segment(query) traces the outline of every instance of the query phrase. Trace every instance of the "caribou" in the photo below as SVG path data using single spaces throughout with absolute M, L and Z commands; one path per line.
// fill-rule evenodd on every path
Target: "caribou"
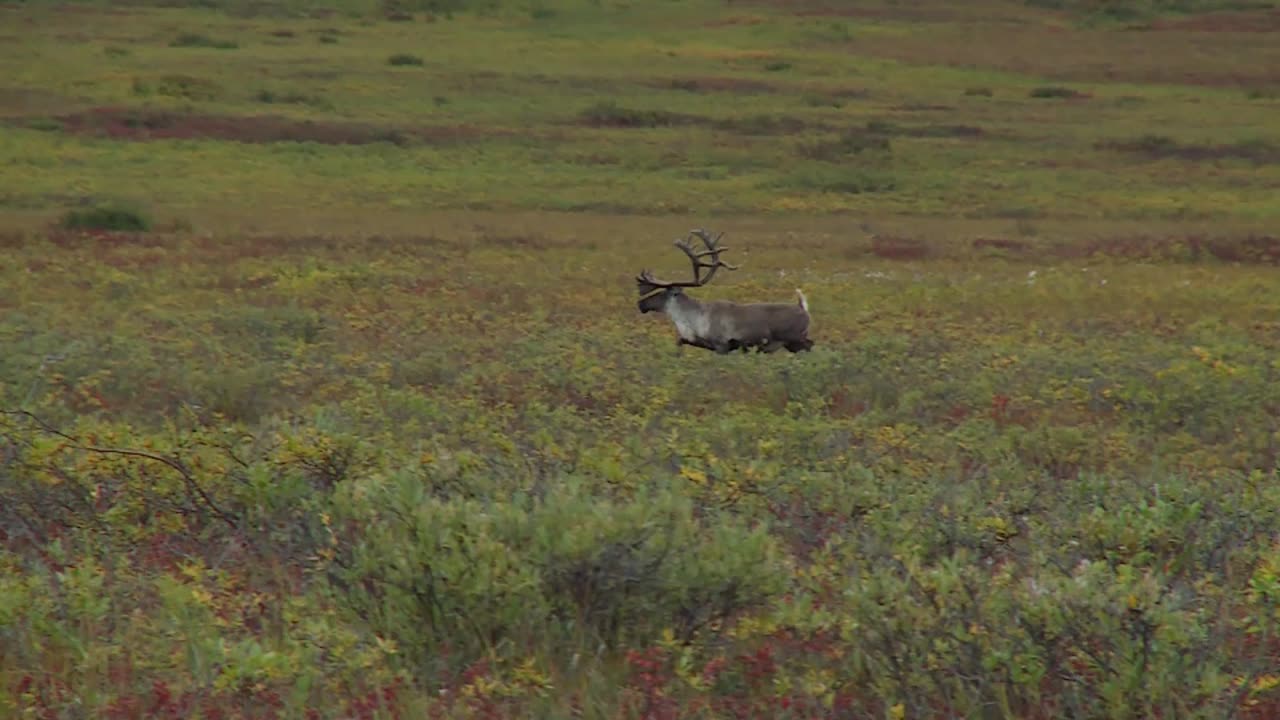
M 708 283 L 722 267 L 732 271 L 738 268 L 723 261 L 720 255 L 729 249 L 719 244 L 723 233 L 714 238 L 706 230 L 694 229 L 684 238 L 673 243 L 691 260 L 694 280 L 669 282 L 656 279 L 649 270 L 642 270 L 636 278 L 639 293 L 642 297 L 638 304 L 640 313 L 663 312 L 672 321 L 678 333 L 677 348 L 687 345 L 710 350 L 723 355 L 735 350 L 747 352 L 754 347 L 757 352 L 771 353 L 784 348 L 793 353 L 811 350 L 813 342 L 807 335 L 810 322 L 809 306 L 803 292 L 797 288 L 797 303 L 776 302 L 744 303 L 725 301 L 700 301 L 686 294 L 683 289 L 702 287 Z M 700 238 L 705 250 L 695 250 L 688 237 Z

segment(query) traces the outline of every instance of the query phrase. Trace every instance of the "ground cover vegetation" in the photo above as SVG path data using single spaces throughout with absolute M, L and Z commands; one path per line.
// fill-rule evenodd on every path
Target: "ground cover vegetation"
M 1274 717 L 1280 710 L 1280 296 L 1276 296 L 1280 12 L 1260 2 L 542 2 L 361 2 L 45 3 L 0 4 L 0 660 L 0 715 L 42 718 L 1023 718 Z M 801 286 L 813 309 L 812 352 L 767 356 L 678 351 L 667 320 L 637 314 L 633 275 L 644 266 L 671 277 L 687 267 L 670 242 L 696 225 L 725 232 L 733 263 L 699 297 L 789 301 Z

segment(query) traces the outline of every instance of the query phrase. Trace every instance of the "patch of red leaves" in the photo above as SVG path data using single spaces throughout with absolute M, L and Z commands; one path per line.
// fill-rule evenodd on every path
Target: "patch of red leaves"
M 1146 29 L 1166 31 L 1207 32 L 1253 32 L 1260 33 L 1280 31 L 1280 8 L 1267 10 L 1209 13 L 1196 16 L 1160 19 L 1149 24 Z
M 768 18 L 762 16 L 748 15 L 736 15 L 718 18 L 704 23 L 703 27 L 712 28 L 742 26 L 752 26 L 762 24 L 768 22 Z
M 719 76 L 701 76 L 697 77 L 667 78 L 650 80 L 643 84 L 660 89 L 670 89 L 690 92 L 756 94 L 761 94 L 777 92 L 777 87 L 769 83 L 750 79 Z
M 128 140 L 213 139 L 249 143 L 306 142 L 334 145 L 350 144 L 355 145 L 385 142 L 401 145 L 416 142 L 459 142 L 494 134 L 493 130 L 464 125 L 410 128 L 350 122 L 305 120 L 269 115 L 238 116 L 189 113 L 116 107 L 99 107 L 55 118 L 67 133 Z
M 922 260 L 932 255 L 932 249 L 928 243 L 922 239 L 903 236 L 876 235 L 872 239 L 870 251 L 874 255 L 881 258 L 893 260 Z
M 1003 237 L 982 237 L 974 240 L 972 245 L 975 250 L 991 249 L 1009 252 L 1023 252 L 1030 249 L 1030 243 L 1026 241 Z
M 71 230 L 55 227 L 51 227 L 46 230 L 45 238 L 53 244 L 61 248 L 75 248 L 90 245 L 96 248 L 118 248 L 127 247 L 164 248 L 166 244 L 163 236 L 158 234 L 139 232 L 100 230 Z
M 259 718 L 263 720 L 274 720 L 283 717 L 284 700 L 276 689 L 263 689 L 234 694 L 214 692 L 202 688 L 179 690 L 160 679 L 154 679 L 148 688 L 122 692 L 107 705 L 103 717 L 109 720 L 132 720 L 136 718 L 153 718 L 159 720 L 172 720 L 196 716 L 217 720 L 228 720 L 232 718 Z
M 908 20 L 942 22 L 959 19 L 971 15 L 973 11 L 966 11 L 963 3 L 893 3 L 867 4 L 829 0 L 752 0 L 743 4 L 775 7 L 797 17 L 837 17 L 876 20 Z
M 1168 236 L 1129 235 L 1096 238 L 1086 242 L 1061 245 L 1054 249 L 1054 256 L 1065 259 L 1088 257 L 1107 257 L 1158 261 L 1162 260 L 1203 261 L 1211 258 L 1223 262 L 1258 265 L 1280 265 L 1280 236 L 1249 234 L 1248 235 L 1215 237 L 1202 235 Z

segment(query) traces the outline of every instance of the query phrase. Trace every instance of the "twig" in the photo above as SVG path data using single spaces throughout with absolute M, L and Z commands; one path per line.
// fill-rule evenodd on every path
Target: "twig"
M 34 414 L 25 410 L 0 410 L 0 414 L 28 419 L 39 427 L 44 432 L 68 440 L 71 448 L 99 454 L 141 458 L 160 463 L 177 472 L 183 479 L 189 491 L 199 496 L 200 500 L 222 521 L 234 530 L 238 527 L 235 518 L 221 509 L 195 479 L 191 472 L 179 459 L 145 451 L 121 448 L 107 448 L 84 444 L 80 439 L 56 428 Z

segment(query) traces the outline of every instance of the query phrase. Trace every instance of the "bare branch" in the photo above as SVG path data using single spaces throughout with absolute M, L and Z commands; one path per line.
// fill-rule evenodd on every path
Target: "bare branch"
M 68 441 L 71 448 L 98 454 L 140 458 L 163 464 L 179 474 L 190 492 L 197 496 L 219 519 L 233 529 L 237 529 L 237 523 L 234 517 L 220 508 L 196 480 L 192 473 L 178 458 L 145 451 L 123 448 L 108 448 L 84 444 L 80 439 L 58 429 L 29 411 L 23 410 L 0 410 L 0 414 L 27 419 L 45 433 L 56 436 Z

